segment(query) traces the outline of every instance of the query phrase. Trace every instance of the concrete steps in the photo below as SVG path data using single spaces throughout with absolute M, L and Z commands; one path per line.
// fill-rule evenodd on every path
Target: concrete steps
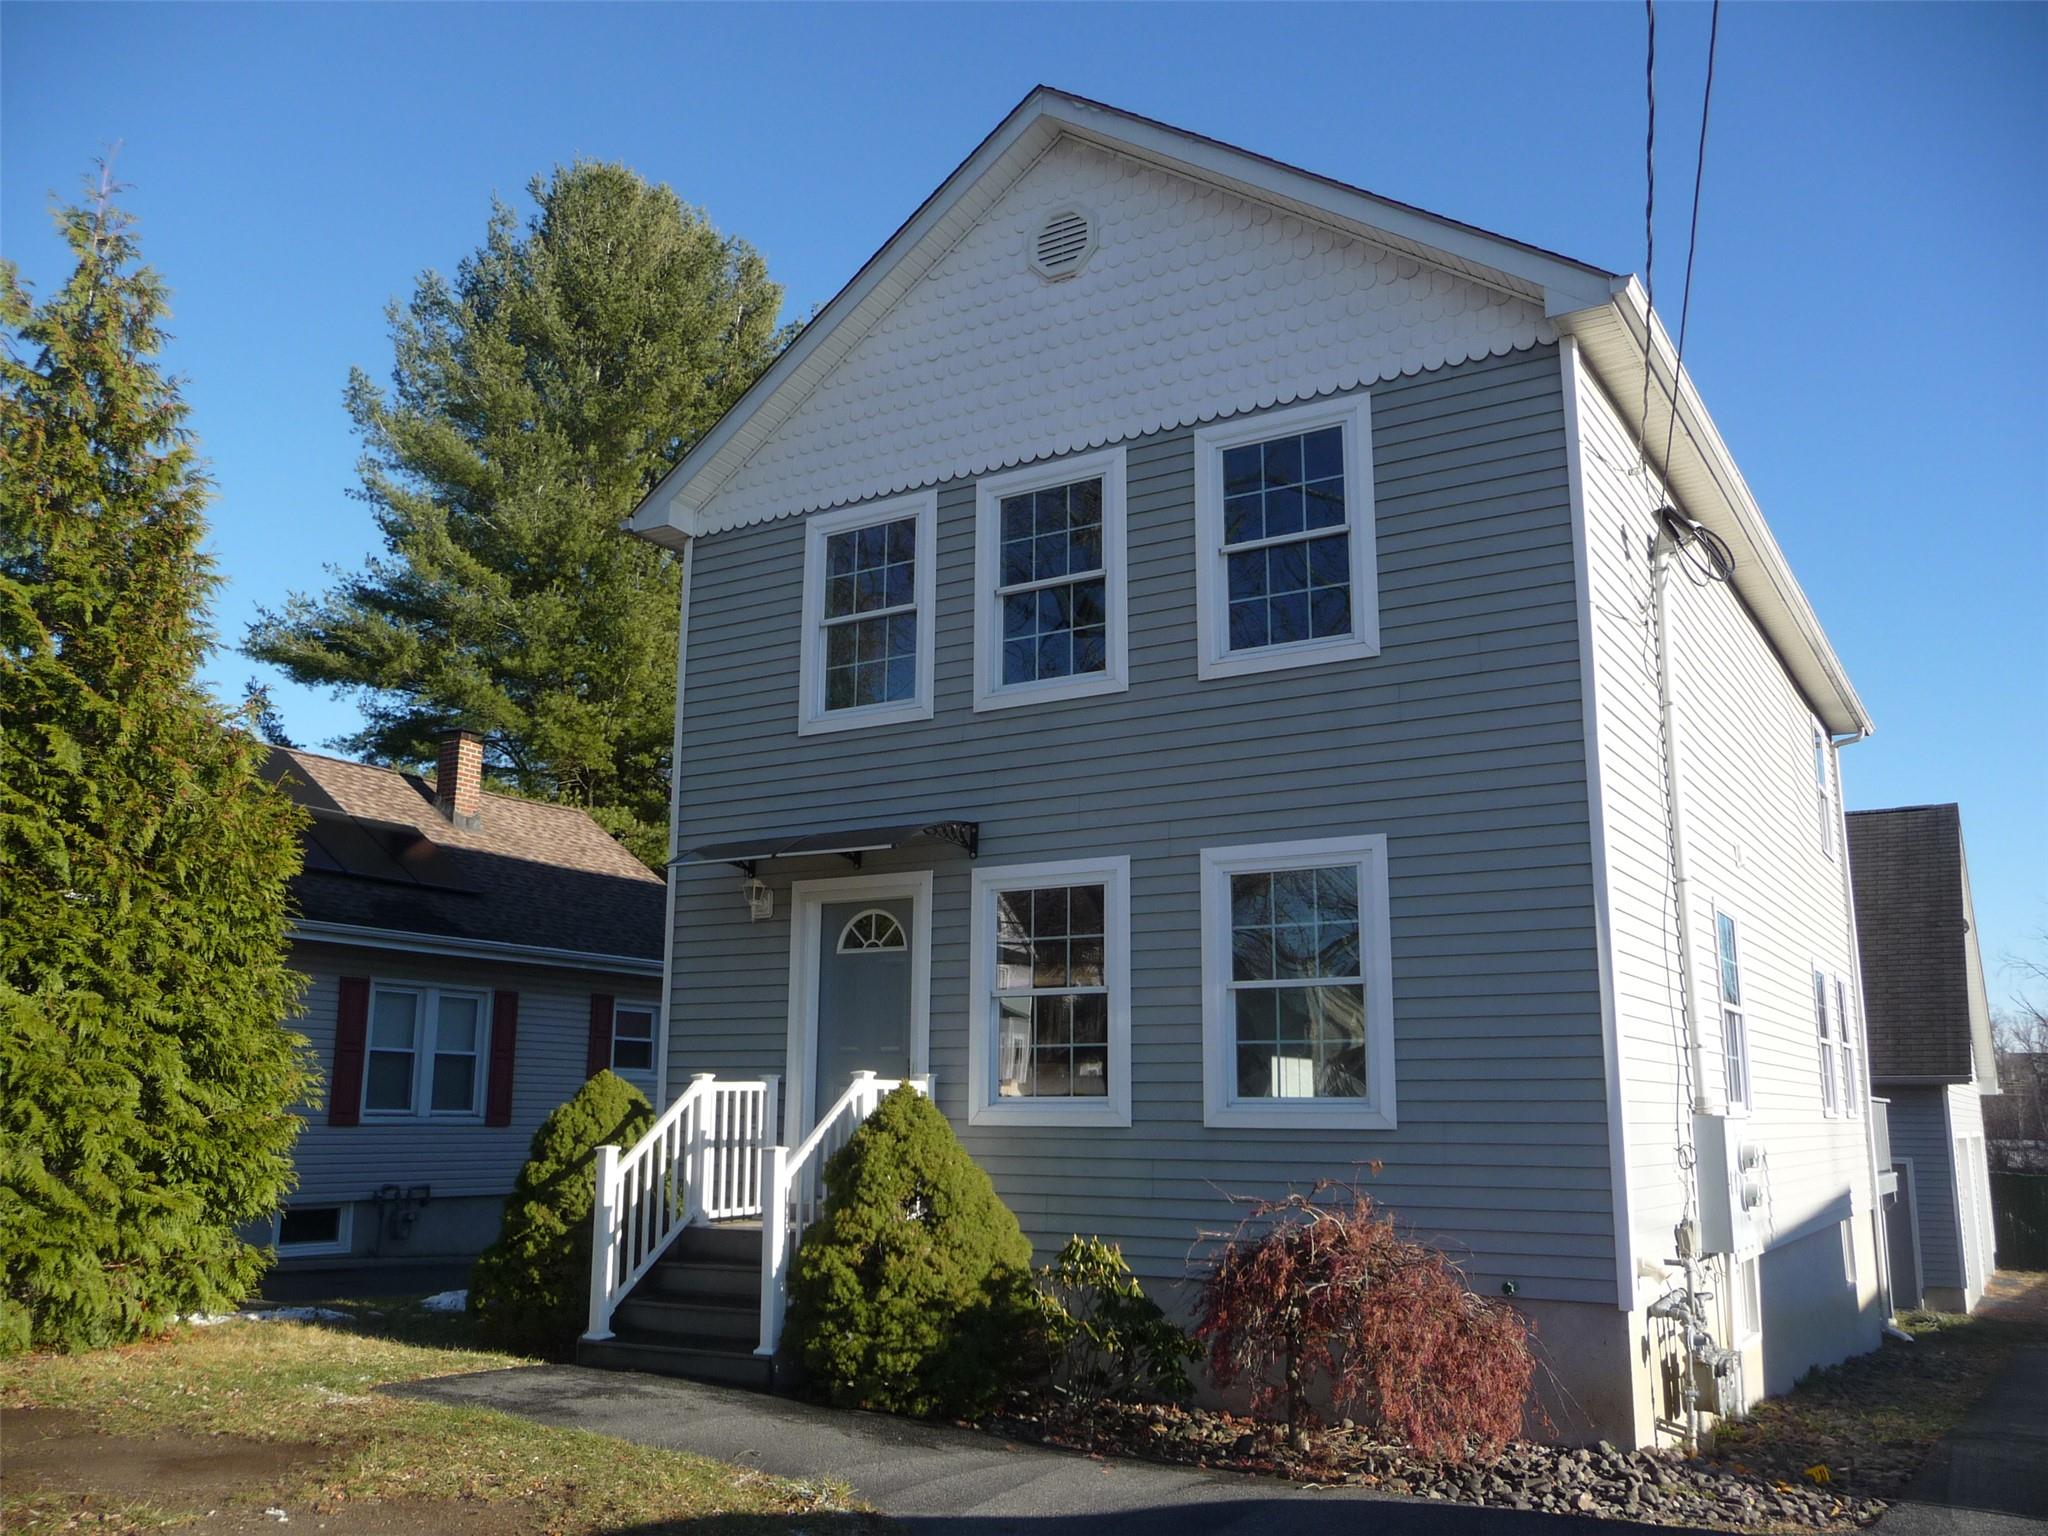
M 603 1368 L 643 1371 L 768 1391 L 775 1385 L 774 1361 L 754 1354 L 759 1337 L 761 1231 L 758 1221 L 687 1226 L 614 1311 L 612 1340 L 578 1342 L 578 1363 Z

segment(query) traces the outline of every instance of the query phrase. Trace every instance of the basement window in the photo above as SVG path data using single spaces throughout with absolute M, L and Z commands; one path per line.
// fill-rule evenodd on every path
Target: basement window
M 337 1204 L 290 1207 L 278 1213 L 274 1221 L 273 1244 L 280 1258 L 349 1253 L 351 1246 L 350 1206 Z

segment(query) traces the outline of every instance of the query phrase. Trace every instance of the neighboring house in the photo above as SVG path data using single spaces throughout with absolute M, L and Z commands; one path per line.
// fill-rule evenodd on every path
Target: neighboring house
M 1998 1093 L 1998 1071 L 1958 807 L 1948 804 L 1854 812 L 1847 818 L 1874 1093 L 1889 1101 L 1890 1147 L 1900 1189 L 1889 1231 L 1894 1304 L 1967 1311 L 1979 1301 L 1994 1264 L 1991 1200 L 1982 1095 Z
M 352 1267 L 472 1257 L 496 1237 L 503 1207 L 539 1123 L 594 1071 L 609 1065 L 653 1093 L 664 885 L 581 811 L 482 791 L 480 739 L 458 732 L 443 744 L 435 780 L 291 749 L 272 749 L 265 768 L 310 814 L 303 872 L 294 879 L 293 967 L 312 979 L 296 1028 L 308 1037 L 324 1078 L 321 1107 L 309 1113 L 295 1153 L 299 1184 L 263 1241 L 274 1241 L 285 1265 Z
M 1536 1320 L 1566 1431 L 1646 1443 L 1687 1415 L 1686 1381 L 1725 1407 L 1879 1342 L 1883 1280 L 1835 752 L 1870 723 L 1689 379 L 1667 434 L 1673 351 L 1636 282 L 1117 110 L 1041 88 L 979 146 L 641 506 L 633 530 L 682 554 L 686 578 L 664 1099 L 703 1124 L 706 1072 L 766 1101 L 739 1136 L 780 1143 L 760 1195 L 692 1197 L 691 1212 L 765 1212 L 771 1278 L 777 1226 L 807 1215 L 817 1152 L 875 1097 L 847 1076 L 921 1077 L 1043 1255 L 1075 1232 L 1113 1239 L 1162 1301 L 1185 1310 L 1187 1261 L 1239 1215 L 1230 1199 L 1352 1179 Z M 707 1322 L 743 1332 L 746 1232 L 693 1240 L 663 1259 L 624 1240 L 594 1299 L 588 1359 L 708 1370 Z M 731 1287 L 716 1318 L 632 1285 L 649 1266 L 716 1257 Z M 1708 1300 L 1695 1374 L 1673 1319 L 1683 1221 Z M 609 1189 L 630 1217 L 673 1138 L 637 1149 Z M 1660 655 L 1667 661 L 1671 753 L 1660 716 Z

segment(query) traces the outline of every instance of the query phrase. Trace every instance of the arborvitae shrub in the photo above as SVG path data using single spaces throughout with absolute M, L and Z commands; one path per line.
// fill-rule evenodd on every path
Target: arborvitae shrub
M 968 1416 L 992 1407 L 1009 1385 L 1041 1368 L 1040 1311 L 1032 1283 L 1029 1244 L 1015 1219 L 929 1099 L 906 1086 L 891 1093 L 826 1166 L 826 1205 L 801 1242 L 791 1277 L 788 1340 L 820 1387 L 836 1402 L 910 1414 Z
M 1192 1393 L 1185 1363 L 1200 1357 L 1201 1350 L 1145 1293 L 1116 1245 L 1075 1235 L 1038 1277 L 1046 1302 L 1055 1384 L 1073 1396 L 1130 1402 L 1183 1400 Z
M 589 1302 L 596 1150 L 606 1143 L 628 1148 L 647 1131 L 655 1116 L 641 1090 L 607 1070 L 591 1078 L 570 1100 L 549 1114 L 536 1133 L 506 1209 L 500 1238 L 476 1261 L 468 1305 L 484 1341 L 497 1347 L 554 1358 L 569 1356 L 586 1323 Z
M 1299 1195 L 1258 1205 L 1211 1262 L 1202 1290 L 1202 1317 L 1195 1337 L 1209 1348 L 1209 1377 L 1220 1388 L 1248 1379 L 1256 1411 L 1279 1412 L 1299 1436 L 1315 1423 L 1312 1399 L 1320 1386 L 1334 1412 L 1351 1415 L 1402 1436 L 1416 1452 L 1457 1460 L 1474 1451 L 1492 1456 L 1520 1431 L 1533 1370 L 1526 1323 L 1510 1307 L 1472 1294 L 1442 1251 L 1402 1237 L 1366 1195 L 1350 1190 L 1347 1199 L 1325 1202 Z
M 318 1097 L 318 1076 L 304 1039 L 290 1029 L 304 981 L 288 969 L 288 880 L 299 869 L 301 813 L 260 775 L 265 749 L 195 679 L 209 646 L 204 606 L 217 581 L 203 547 L 208 490 L 176 384 L 158 369 L 167 290 L 140 260 L 132 229 L 106 191 L 58 217 L 76 263 L 67 281 L 37 304 L 0 262 L 0 1350 L 90 1348 L 154 1333 L 185 1312 L 231 1310 L 243 1301 L 269 1257 L 238 1233 L 271 1213 L 291 1186 L 299 1107 Z

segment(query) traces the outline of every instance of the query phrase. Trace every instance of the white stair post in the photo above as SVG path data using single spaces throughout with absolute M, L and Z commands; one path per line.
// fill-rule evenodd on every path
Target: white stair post
M 594 1172 L 593 1229 L 588 1326 L 584 1338 L 593 1341 L 607 1340 L 613 1336 L 610 1327 L 617 1219 L 617 1193 L 620 1150 L 615 1144 L 598 1147 Z
M 711 1088 L 715 1075 L 710 1073 L 694 1073 L 691 1080 L 693 1086 L 705 1085 L 689 1128 L 689 1144 L 685 1212 L 682 1224 L 688 1224 L 711 1209 L 712 1184 L 710 1123 L 715 1117 L 715 1095 Z
M 783 1324 L 788 1266 L 789 1149 L 780 1145 L 766 1145 L 762 1152 L 762 1239 L 759 1356 L 773 1356 L 778 1347 Z

